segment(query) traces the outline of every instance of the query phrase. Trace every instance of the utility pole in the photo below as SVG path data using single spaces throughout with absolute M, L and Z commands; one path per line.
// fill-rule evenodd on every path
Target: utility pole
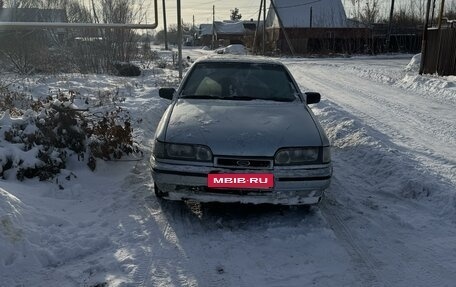
M 166 9 L 165 0 L 162 1 L 163 11 L 163 16 L 164 32 L 165 49 L 166 50 L 168 50 L 168 45 L 167 28 L 166 11 Z
M 263 26 L 262 28 L 263 32 L 262 43 L 262 51 L 263 57 L 265 54 L 265 46 L 266 28 L 266 0 L 264 0 L 263 9 Z
M 215 5 L 213 5 L 213 13 L 212 30 L 212 37 L 211 48 L 212 50 L 215 49 L 215 42 L 214 44 L 215 40 Z
M 261 0 L 260 3 L 259 13 L 258 16 L 257 23 L 255 31 L 253 43 L 252 48 L 252 53 L 255 54 L 256 42 L 257 34 L 259 29 L 260 21 L 262 10 L 263 2 L 265 1 Z
M 178 60 L 179 74 L 179 78 L 182 79 L 183 70 L 182 63 L 182 27 L 181 8 L 181 0 L 177 0 L 177 17 L 178 33 L 177 37 L 178 47 Z
M 388 28 L 386 43 L 386 48 L 389 52 L 390 50 L 390 44 L 392 28 L 392 23 L 394 12 L 394 10 L 395 0 L 391 0 L 391 5 L 389 21 Z
M 428 27 L 430 10 L 431 2 L 433 0 L 428 0 L 427 3 L 426 16 L 424 26 L 422 43 L 421 54 L 420 68 L 419 73 L 420 75 L 423 74 L 425 66 L 426 57 L 427 51 L 427 43 Z

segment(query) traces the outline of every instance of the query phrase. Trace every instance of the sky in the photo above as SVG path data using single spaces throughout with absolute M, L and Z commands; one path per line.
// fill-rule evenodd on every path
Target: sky
M 195 17 L 195 24 L 208 23 L 212 23 L 212 7 L 215 6 L 215 20 L 227 20 L 230 16 L 230 10 L 238 7 L 243 20 L 257 19 L 261 0 L 185 0 L 181 0 L 182 16 L 184 23 L 191 23 Z M 166 0 L 167 21 L 168 25 L 177 23 L 177 0 Z M 408 8 L 412 5 L 419 5 L 416 3 L 425 3 L 427 0 L 396 0 L 396 8 Z M 145 1 L 145 5 L 148 12 L 147 23 L 153 22 L 154 13 L 153 0 L 135 0 L 136 2 Z M 345 7 L 346 13 L 349 18 L 355 16 L 352 1 L 353 0 L 340 0 Z M 380 11 L 382 15 L 387 15 L 390 7 L 391 0 L 379 0 L 380 4 Z M 163 25 L 162 0 L 158 0 L 159 18 L 159 25 L 157 31 L 163 29 Z M 446 0 L 447 6 L 454 4 L 456 0 Z M 360 0 L 362 5 L 373 0 Z M 316 0 L 301 0 L 304 3 Z M 270 0 L 266 0 L 268 9 Z M 86 2 L 88 0 L 80 0 Z M 437 0 L 439 3 L 441 0 Z
M 196 24 L 205 23 L 210 23 L 212 20 L 212 8 L 215 4 L 215 20 L 227 20 L 230 16 L 230 10 L 238 7 L 243 20 L 253 19 L 257 19 L 261 0 L 211 0 L 181 0 L 182 14 L 183 21 L 187 23 L 192 23 L 194 15 Z M 166 0 L 167 22 L 170 24 L 177 23 L 177 15 L 176 6 L 177 0 Z M 425 3 L 425 0 L 396 0 L 396 7 L 409 7 L 411 3 L 416 3 L 421 2 Z M 347 16 L 350 17 L 354 16 L 353 11 L 352 0 L 341 0 L 346 9 Z M 391 0 L 380 0 L 380 13 L 388 13 L 391 1 Z M 162 12 L 162 0 L 159 0 L 159 29 L 162 29 L 163 25 Z M 151 3 L 150 14 L 150 19 L 153 19 L 153 6 Z M 303 3 L 313 1 L 315 0 L 302 0 Z M 369 0 L 361 0 L 362 5 Z M 267 0 L 267 7 L 268 9 L 270 0 Z M 445 2 L 454 2 L 454 0 L 448 0 Z

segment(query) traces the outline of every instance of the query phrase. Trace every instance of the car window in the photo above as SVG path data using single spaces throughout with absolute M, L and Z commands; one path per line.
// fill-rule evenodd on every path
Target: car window
M 213 96 L 219 98 L 250 98 L 267 100 L 270 99 L 282 99 L 295 100 L 297 92 L 291 79 L 287 71 L 281 65 L 269 64 L 243 63 L 225 63 L 215 62 L 213 63 L 202 63 L 196 64 L 187 78 L 181 93 L 181 95 L 204 96 Z

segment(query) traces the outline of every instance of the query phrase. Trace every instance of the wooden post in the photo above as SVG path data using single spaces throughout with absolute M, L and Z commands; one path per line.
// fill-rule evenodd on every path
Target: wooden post
M 425 66 L 426 57 L 427 49 L 426 47 L 427 45 L 428 27 L 430 10 L 431 2 L 433 0 L 428 0 L 427 4 L 425 21 L 424 26 L 422 43 L 421 52 L 421 57 L 419 73 L 420 75 L 423 74 Z
M 167 26 L 166 11 L 165 0 L 162 1 L 163 11 L 163 16 L 164 32 L 165 49 L 166 50 L 168 50 L 168 43 L 167 30 Z
M 441 3 L 438 21 L 438 27 L 439 31 L 441 29 L 441 25 L 443 17 L 444 10 L 445 0 L 442 0 Z
M 433 26 L 435 14 L 435 6 L 436 0 L 433 0 L 432 9 L 431 24 L 431 26 Z
M 259 13 L 258 16 L 256 28 L 254 35 L 253 43 L 252 48 L 252 53 L 255 54 L 256 42 L 257 35 L 260 23 L 261 14 L 262 12 L 263 0 L 261 0 L 260 3 Z M 264 26 L 264 23 L 263 24 Z
M 394 10 L 395 0 L 391 0 L 391 5 L 389 19 L 388 29 L 386 43 L 386 47 L 387 51 L 390 51 L 391 45 L 391 41 L 392 23 L 394 14 Z
M 265 42 L 266 32 L 266 0 L 264 0 L 263 9 L 263 28 L 262 47 L 262 51 L 263 57 L 265 54 L 265 46 L 266 40 Z
M 181 0 L 177 0 L 177 17 L 178 33 L 177 37 L 178 47 L 178 63 L 179 73 L 179 77 L 181 80 L 183 75 L 182 58 L 182 27 L 181 8 Z
M 313 8 L 311 5 L 310 10 L 310 20 L 309 27 L 312 28 L 313 20 Z
M 441 54 L 442 40 L 442 29 L 441 29 L 443 17 L 444 10 L 445 0 L 442 0 L 440 8 L 439 16 L 438 21 L 438 31 L 439 35 L 438 46 L 437 65 L 436 69 L 438 74 L 439 74 L 439 70 Z
M 280 28 L 282 29 L 283 33 L 288 45 L 293 56 L 295 55 L 295 52 L 290 40 L 288 37 L 287 32 L 286 33 L 284 26 L 283 28 L 283 23 L 278 12 L 276 7 L 273 1 L 273 0 L 270 1 L 271 5 L 277 17 L 279 24 Z
M 215 49 L 215 5 L 213 5 L 213 13 L 212 30 L 212 35 L 211 48 L 212 50 Z

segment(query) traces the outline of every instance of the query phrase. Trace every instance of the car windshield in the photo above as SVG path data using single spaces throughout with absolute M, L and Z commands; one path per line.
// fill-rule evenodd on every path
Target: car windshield
M 181 98 L 209 98 L 243 100 L 250 100 L 255 99 L 281 101 L 292 101 L 296 100 L 297 91 L 287 71 L 279 64 L 237 63 L 210 62 L 212 63 L 197 63 L 187 78 L 181 93 Z

